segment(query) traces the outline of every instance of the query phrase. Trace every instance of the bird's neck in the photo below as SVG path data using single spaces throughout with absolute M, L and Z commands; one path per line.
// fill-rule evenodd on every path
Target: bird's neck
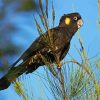
M 67 34 L 68 38 L 68 39 L 72 40 L 70 39 L 74 36 L 73 35 L 78 31 L 73 29 L 75 28 L 65 27 L 61 27 L 59 28 L 63 33 Z

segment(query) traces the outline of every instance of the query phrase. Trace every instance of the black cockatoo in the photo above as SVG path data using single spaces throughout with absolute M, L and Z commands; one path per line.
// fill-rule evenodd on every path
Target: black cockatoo
M 40 66 L 46 65 L 45 64 L 45 60 L 46 60 L 51 63 L 58 63 L 65 57 L 68 52 L 68 51 L 70 47 L 70 42 L 73 36 L 82 25 L 83 23 L 82 19 L 79 13 L 72 13 L 68 14 L 64 14 L 61 18 L 58 26 L 51 29 L 50 29 L 35 40 L 31 45 L 23 54 L 12 66 L 10 70 L 9 70 L 7 74 L 0 79 L 0 90 L 2 90 L 8 88 L 13 81 L 15 81 L 15 79 L 24 73 L 30 73 L 34 71 Z M 22 60 L 24 61 L 22 63 L 18 65 L 17 63 Z M 58 68 L 60 67 L 59 64 L 58 64 Z

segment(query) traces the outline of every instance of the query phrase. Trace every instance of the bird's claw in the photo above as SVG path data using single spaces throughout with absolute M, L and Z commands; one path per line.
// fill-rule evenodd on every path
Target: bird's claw
M 62 66 L 62 65 L 63 64 L 59 63 L 58 62 L 57 67 L 60 71 Z

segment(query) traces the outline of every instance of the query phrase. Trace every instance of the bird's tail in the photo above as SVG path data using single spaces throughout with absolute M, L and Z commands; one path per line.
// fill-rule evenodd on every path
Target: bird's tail
M 2 77 L 0 80 L 0 90 L 3 90 L 9 87 L 11 83 L 12 82 L 8 81 L 9 80 L 5 77 Z
M 11 68 L 6 75 L 1 78 L 0 81 L 0 90 L 3 90 L 9 87 L 11 83 L 15 81 L 16 79 L 17 78 L 27 70 L 25 66 L 25 64 L 20 65 L 22 64 L 18 65 L 20 66 L 15 67 L 11 67 Z
M 35 63 L 31 65 L 28 65 L 28 61 L 24 62 L 25 63 L 18 65 L 20 66 L 14 67 L 12 67 L 5 76 L 0 79 L 0 90 L 3 90 L 9 87 L 11 83 L 15 81 L 16 79 L 17 78 L 24 73 L 26 73 L 27 74 L 32 72 L 36 70 L 40 65 L 40 64 Z
M 25 66 L 24 68 L 21 66 L 17 66 L 19 67 L 12 67 L 5 76 L 0 79 L 0 90 L 3 90 L 8 88 L 12 82 L 14 82 L 16 79 L 17 78 L 26 71 Z

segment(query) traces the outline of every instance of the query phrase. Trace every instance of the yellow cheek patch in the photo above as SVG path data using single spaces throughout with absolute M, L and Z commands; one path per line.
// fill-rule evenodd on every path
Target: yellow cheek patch
M 67 17 L 65 20 L 65 22 L 68 26 L 70 23 L 71 19 Z

